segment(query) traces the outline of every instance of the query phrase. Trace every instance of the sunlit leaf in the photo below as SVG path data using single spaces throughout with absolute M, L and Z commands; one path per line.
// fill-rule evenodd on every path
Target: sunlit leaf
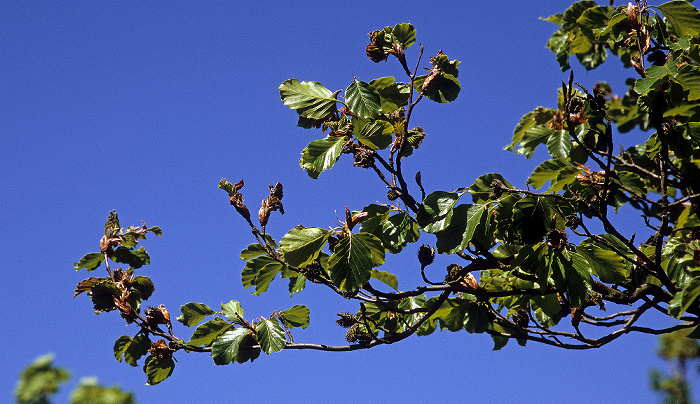
M 144 265 L 150 264 L 150 258 L 144 247 L 140 247 L 134 250 L 128 248 L 123 246 L 119 246 L 119 247 L 115 249 L 111 258 L 115 262 L 122 263 L 126 264 L 135 269 L 142 267 Z
M 74 297 L 78 296 L 84 292 L 90 291 L 94 286 L 110 279 L 111 278 L 99 278 L 91 277 L 82 281 L 76 286 Z
M 235 300 L 232 300 L 225 304 L 221 304 L 222 313 L 231 321 L 240 325 L 245 325 L 244 316 L 244 312 L 239 302 Z
M 396 42 L 404 49 L 406 49 L 415 43 L 416 31 L 412 24 L 408 23 L 401 23 L 403 24 L 398 24 L 393 27 L 392 34 L 394 37 Z
M 277 352 L 283 349 L 286 343 L 284 331 L 276 318 L 269 319 L 264 319 L 255 325 L 256 335 L 261 348 L 268 355 L 272 353 Z
M 121 350 L 122 349 L 125 362 L 134 367 L 137 367 L 137 362 L 141 357 L 146 355 L 151 347 L 151 341 L 146 335 L 138 335 L 129 341 L 131 342 L 125 344 L 124 336 L 120 337 L 114 347 L 115 351 L 115 358 L 117 354 L 118 343 Z M 120 358 L 116 358 L 121 362 Z
M 390 113 L 403 106 L 407 105 L 409 99 L 410 87 L 407 83 L 396 83 L 394 77 L 384 77 L 382 78 L 372 80 L 369 84 L 377 90 L 381 98 L 381 109 L 383 113 Z
M 604 249 L 590 241 L 585 240 L 578 246 L 577 251 L 589 264 L 593 274 L 597 276 L 602 282 L 614 284 L 624 282 L 626 278 L 626 266 L 623 258 L 612 250 Z
M 256 243 L 255 244 L 251 244 L 243 250 L 241 251 L 240 256 L 241 259 L 246 261 L 252 258 L 262 255 L 266 254 L 265 250 L 260 244 Z
M 300 82 L 296 79 L 288 79 L 279 86 L 280 96 L 284 104 L 290 108 L 296 110 L 302 117 L 313 119 L 322 119 L 335 112 L 337 100 L 333 96 L 332 92 L 317 82 L 305 81 Z
M 357 140 L 366 146 L 374 150 L 379 150 L 386 149 L 392 142 L 393 127 L 389 122 L 381 120 L 362 120 L 364 119 L 353 118 L 353 133 Z
M 661 12 L 668 20 L 672 25 L 673 29 L 678 37 L 682 37 L 688 35 L 696 35 L 700 34 L 700 13 L 693 5 L 686 1 L 678 0 L 662 3 L 658 8 Z
M 556 159 L 564 159 L 568 157 L 572 147 L 571 139 L 568 131 L 564 130 L 554 131 L 549 137 L 547 141 L 547 147 L 550 155 Z
M 169 377 L 173 372 L 175 365 L 174 360 L 170 357 L 157 357 L 150 354 L 146 359 L 143 369 L 147 376 L 148 381 L 147 382 L 148 385 L 156 385 Z
M 428 195 L 420 206 L 416 216 L 416 220 L 423 230 L 429 233 L 434 233 L 445 229 L 450 223 L 452 215 L 452 209 L 461 195 L 453 192 L 436 191 Z
M 77 262 L 74 263 L 74 267 L 76 271 L 82 268 L 86 268 L 89 272 L 94 270 L 100 266 L 104 261 L 105 257 L 103 253 L 89 253 L 84 256 Z
M 242 283 L 245 289 L 251 286 L 255 286 L 255 292 L 252 294 L 259 294 L 265 292 L 274 278 L 284 267 L 284 265 L 273 259 L 267 256 L 259 256 L 248 261 L 245 266 L 242 272 Z
M 331 274 L 331 278 L 336 286 L 343 290 L 350 291 L 357 290 L 370 279 L 373 268 L 384 263 L 384 249 L 380 240 L 375 236 L 369 233 L 362 232 L 360 233 L 351 233 L 346 237 L 340 240 L 336 246 L 333 255 L 329 258 L 329 263 Z
M 191 339 L 188 343 L 189 345 L 200 346 L 209 346 L 215 338 L 234 327 L 231 324 L 220 318 L 215 318 L 211 320 L 201 324 L 194 330 Z
M 495 173 L 489 173 L 480 176 L 475 181 L 468 189 L 468 192 L 472 194 L 472 200 L 476 203 L 480 203 L 494 199 L 498 199 L 499 196 L 496 195 L 494 191 L 494 186 L 497 185 L 512 189 L 514 188 L 501 174 Z
M 177 316 L 176 320 L 189 327 L 195 325 L 207 316 L 216 313 L 208 305 L 194 302 L 190 302 L 185 304 L 186 305 L 181 306 L 181 316 Z
M 280 241 L 280 247 L 283 253 L 285 262 L 296 267 L 303 267 L 308 265 L 318 258 L 322 248 L 325 246 L 330 233 L 326 230 L 315 227 L 295 227 L 288 232 Z
M 554 159 L 550 160 L 547 160 L 543 162 L 536 168 L 528 179 L 527 183 L 538 189 L 543 187 L 547 181 L 555 179 L 563 168 L 569 165 L 568 161 L 563 159 Z
M 384 283 L 389 286 L 395 290 L 398 290 L 398 279 L 396 275 L 383 271 L 373 269 L 371 273 L 371 278 L 376 279 Z
M 387 250 L 393 253 L 398 253 L 409 243 L 417 241 L 420 235 L 418 224 L 405 212 L 401 212 L 391 216 L 384 222 L 382 229 L 382 236 L 381 238 Z
M 138 290 L 143 300 L 147 300 L 151 296 L 155 289 L 154 284 L 149 277 L 141 276 L 135 276 L 132 280 L 132 287 L 137 290 Z
M 360 118 L 371 119 L 377 118 L 381 113 L 381 100 L 380 95 L 377 90 L 368 83 L 354 79 L 352 84 L 348 86 L 345 92 L 345 97 L 347 105 L 354 114 Z
M 307 174 L 312 178 L 317 179 L 320 173 L 333 167 L 341 155 L 345 137 L 332 137 L 311 141 L 308 146 L 303 150 L 300 165 L 302 168 L 307 170 Z
M 310 321 L 310 311 L 307 306 L 301 305 L 296 305 L 279 313 L 283 321 L 287 328 L 291 329 L 295 327 L 301 327 L 305 329 L 309 325 Z
M 242 327 L 227 331 L 215 339 L 212 346 L 212 357 L 216 365 L 225 365 L 230 363 L 238 358 L 241 344 L 251 332 L 251 330 Z

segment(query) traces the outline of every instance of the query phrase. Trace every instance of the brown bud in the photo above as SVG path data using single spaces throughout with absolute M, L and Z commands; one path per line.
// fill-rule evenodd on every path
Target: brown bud
M 169 325 L 171 323 L 169 313 L 163 304 L 162 304 L 157 307 L 150 307 L 144 312 L 146 316 L 146 320 L 149 326 L 155 327 L 159 324 Z
M 355 316 L 350 313 L 338 313 L 339 319 L 335 321 L 339 325 L 344 328 L 348 328 L 357 323 L 358 322 L 355 317 Z
M 393 201 L 399 198 L 400 196 L 400 192 L 394 189 L 390 189 L 387 193 L 387 198 L 391 201 Z
M 151 347 L 148 352 L 155 357 L 159 359 L 168 358 L 172 357 L 173 350 L 169 346 L 164 339 L 158 339 L 160 340 L 151 343 Z
M 260 209 L 259 210 L 258 216 L 260 224 L 264 227 L 268 222 L 271 210 L 269 209 L 268 204 L 268 200 L 266 199 L 262 200 Z

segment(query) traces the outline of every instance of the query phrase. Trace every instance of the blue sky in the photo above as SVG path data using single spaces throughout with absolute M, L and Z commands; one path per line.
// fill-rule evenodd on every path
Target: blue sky
M 529 161 L 502 150 L 521 116 L 540 105 L 554 106 L 556 90 L 566 77 L 544 45 L 556 26 L 537 18 L 564 11 L 570 2 L 394 2 L 199 2 L 7 2 L 0 3 L 0 148 L 3 176 L 0 182 L 0 270 L 5 288 L 0 297 L 4 318 L 0 333 L 6 347 L 0 358 L 0 388 L 9 400 L 19 371 L 37 356 L 53 351 L 58 365 L 69 368 L 74 375 L 55 402 L 63 402 L 81 376 L 95 376 L 103 383 L 134 391 L 138 402 L 322 402 L 415 402 L 424 400 L 490 402 L 517 400 L 521 402 L 650 402 L 658 399 L 648 386 L 648 370 L 663 365 L 655 356 L 657 337 L 631 334 L 595 351 L 571 352 L 530 344 L 525 349 L 513 343 L 494 353 L 490 336 L 443 332 L 361 352 L 342 353 L 286 351 L 248 363 L 217 367 L 206 354 L 180 354 L 173 377 L 151 388 L 141 370 L 115 361 L 111 348 L 118 336 L 135 334 L 114 312 L 96 316 L 86 295 L 72 299 L 75 284 L 88 276 L 71 265 L 85 253 L 97 251 L 108 211 L 116 209 L 123 225 L 153 224 L 163 228 L 163 238 L 150 237 L 144 243 L 153 263 L 140 271 L 154 280 L 157 290 L 147 304 L 165 304 L 175 318 L 181 305 L 195 300 L 215 307 L 232 299 L 239 300 L 250 319 L 303 303 L 311 308 L 311 327 L 293 332 L 296 342 L 343 344 L 343 330 L 332 323 L 338 311 L 355 311 L 358 307 L 318 287 L 310 287 L 290 300 L 283 281 L 274 281 L 267 293 L 255 297 L 241 287 L 239 251 L 254 240 L 217 185 L 220 178 L 245 179 L 244 197 L 251 208 L 267 195 L 268 185 L 280 181 L 285 185 L 285 216 L 274 213 L 267 230 L 278 240 L 296 224 L 328 228 L 347 207 L 354 210 L 384 199 L 386 191 L 370 171 L 352 167 L 348 157 L 313 181 L 297 164 L 303 147 L 323 135 L 295 127 L 297 115 L 281 103 L 277 86 L 289 78 L 318 81 L 333 91 L 346 88 L 354 76 L 364 80 L 403 73 L 396 61 L 374 64 L 363 55 L 370 31 L 408 21 L 417 28 L 417 42 L 425 44 L 424 68 L 439 49 L 460 62 L 461 97 L 447 106 L 421 102 L 411 120 L 429 134 L 420 149 L 403 164 L 407 172 L 421 171 L 427 192 L 469 186 L 481 173 L 500 172 L 513 184 L 522 187 L 542 155 Z M 572 63 L 577 80 L 589 88 L 604 77 L 621 93 L 626 72 L 612 59 L 592 73 Z M 383 269 L 401 276 L 415 267 L 414 249 L 407 248 L 405 256 L 390 256 Z M 411 289 L 420 278 L 410 273 L 401 289 Z M 187 339 L 192 330 L 175 323 L 175 333 Z M 416 62 L 417 45 L 408 50 L 409 66 Z M 640 141 L 632 133 L 619 136 L 623 142 Z

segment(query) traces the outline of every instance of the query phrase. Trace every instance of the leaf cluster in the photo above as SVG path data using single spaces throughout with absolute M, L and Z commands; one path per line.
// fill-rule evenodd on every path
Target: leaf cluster
M 240 252 L 242 285 L 256 295 L 264 293 L 278 276 L 287 280 L 290 297 L 311 285 L 325 287 L 342 298 L 358 301 L 358 312 L 338 314 L 348 345 L 294 343 L 290 329 L 309 326 L 309 309 L 301 304 L 248 322 L 238 301 L 230 301 L 217 312 L 203 303 L 183 304 L 178 322 L 195 329 L 189 343 L 174 336 L 165 307 L 152 307 L 141 318 L 136 301 L 150 295 L 146 280 L 133 276 L 133 270 L 148 259 L 135 243 L 149 228 L 121 230 L 110 218 L 99 254 L 86 256 L 75 267 L 92 270 L 109 259 L 130 264 L 129 270 L 108 271 L 110 278 L 90 278 L 80 285 L 77 292 L 90 291 L 97 312 L 119 309 L 122 316 L 142 327 L 136 337 L 122 336 L 115 345 L 115 357 L 133 365 L 147 353 L 144 369 L 152 385 L 168 377 L 174 366 L 172 355 L 177 350 L 210 352 L 215 364 L 241 363 L 285 349 L 345 351 L 398 342 L 414 334 L 424 336 L 440 330 L 490 334 L 498 350 L 513 338 L 520 346 L 532 341 L 566 349 L 598 348 L 630 332 L 661 334 L 700 325 L 700 120 L 699 111 L 700 13 L 686 1 L 671 1 L 655 7 L 639 2 L 616 8 L 580 0 L 563 12 L 545 19 L 560 26 L 547 44 L 564 71 L 573 55 L 587 69 L 597 68 L 611 54 L 635 69 L 620 97 L 607 82 L 579 84 L 571 73 L 553 93 L 552 107 L 537 107 L 518 122 L 507 150 L 530 159 L 542 144 L 550 155 L 529 176 L 526 189 L 518 189 L 498 173 L 487 173 L 474 180 L 460 181 L 456 189 L 425 191 L 419 171 L 410 187 L 402 164 L 427 138 L 422 127 L 410 129 L 412 112 L 423 98 L 440 103 L 455 101 L 460 91 L 458 63 L 439 50 L 422 76 L 417 74 L 424 53 L 421 46 L 414 69 L 409 68 L 406 49 L 415 43 L 415 27 L 406 23 L 371 32 L 366 54 L 375 63 L 395 57 L 406 77 L 403 82 L 390 75 L 365 82 L 355 77 L 346 89 L 333 92 L 318 82 L 289 79 L 279 86 L 281 101 L 298 114 L 298 127 L 320 129 L 325 137 L 309 142 L 299 163 L 312 179 L 334 166 L 344 153 L 352 156 L 353 166 L 370 169 L 387 188 L 387 203 L 372 203 L 356 211 L 346 207 L 344 220 L 327 226 L 296 226 L 277 240 L 265 230 L 273 210 L 284 214 L 282 184 L 272 185 L 258 212 L 260 228 L 252 222 L 241 193 L 243 180 L 233 185 L 223 178 L 218 185 L 250 227 L 256 241 Z M 433 241 L 421 245 L 415 265 L 386 271 L 392 254 L 400 254 L 422 238 Z M 675 324 L 667 328 L 641 327 L 637 322 L 650 309 L 672 318 Z M 642 144 L 624 145 L 617 134 L 634 130 L 650 134 Z M 637 227 L 616 221 L 615 215 L 625 206 L 641 217 Z M 454 260 L 445 268 L 429 269 L 436 252 Z M 404 286 L 410 272 L 419 273 L 424 283 Z

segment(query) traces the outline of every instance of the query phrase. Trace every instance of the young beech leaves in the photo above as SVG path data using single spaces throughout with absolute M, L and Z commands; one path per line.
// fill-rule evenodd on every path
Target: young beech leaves
M 329 263 L 332 281 L 339 288 L 346 291 L 353 291 L 357 290 L 361 287 L 370 279 L 373 268 L 384 263 L 384 249 L 380 240 L 375 236 L 369 233 L 361 232 L 359 233 L 349 233 L 347 237 L 341 239 L 335 247 L 333 255 L 329 258 Z

